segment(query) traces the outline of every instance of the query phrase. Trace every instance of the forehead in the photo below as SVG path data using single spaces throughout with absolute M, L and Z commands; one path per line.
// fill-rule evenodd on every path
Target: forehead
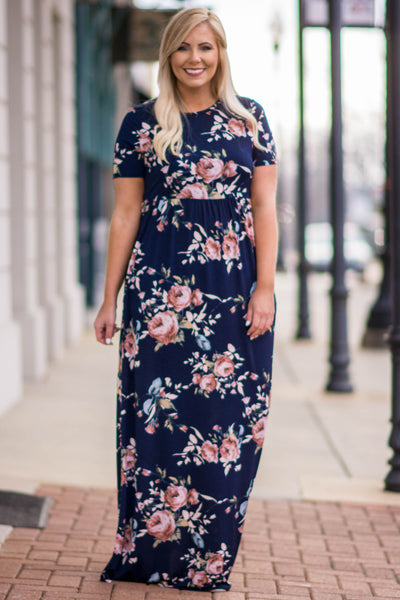
M 208 23 L 201 23 L 194 27 L 185 37 L 183 42 L 188 43 L 200 43 L 204 42 L 209 41 L 215 42 L 216 40 L 215 36 L 211 28 Z

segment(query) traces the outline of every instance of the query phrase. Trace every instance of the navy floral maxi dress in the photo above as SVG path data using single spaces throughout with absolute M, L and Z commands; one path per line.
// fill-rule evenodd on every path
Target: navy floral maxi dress
M 152 100 L 135 107 L 124 118 L 115 146 L 114 177 L 144 177 L 145 188 L 140 227 L 126 275 L 120 349 L 117 430 L 119 524 L 113 556 L 100 577 L 104 581 L 125 580 L 192 589 L 230 589 L 228 579 L 239 545 L 249 496 L 258 465 L 269 407 L 274 329 L 251 341 L 245 323 L 246 307 L 256 281 L 253 223 L 249 191 L 253 167 L 276 163 L 274 142 L 262 107 L 250 99 L 239 98 L 258 120 L 259 138 L 266 150 L 254 148 L 252 133 L 244 120 L 227 112 L 220 100 L 208 109 L 183 115 L 183 147 L 179 156 L 169 155 L 169 162 L 161 162 L 152 148 L 155 120 Z

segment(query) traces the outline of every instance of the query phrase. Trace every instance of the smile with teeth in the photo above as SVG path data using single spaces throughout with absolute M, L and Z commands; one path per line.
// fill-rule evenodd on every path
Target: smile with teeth
M 188 75 L 193 76 L 197 76 L 202 74 L 205 70 L 204 68 L 185 68 L 184 70 Z

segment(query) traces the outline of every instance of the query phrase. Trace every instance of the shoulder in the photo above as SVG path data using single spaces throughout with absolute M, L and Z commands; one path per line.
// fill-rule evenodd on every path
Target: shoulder
M 264 112 L 262 105 L 255 100 L 247 97 L 242 96 L 238 96 L 238 99 L 243 106 L 253 114 L 256 118 Z
M 155 100 L 152 99 L 137 105 L 128 110 L 123 120 L 123 124 L 130 126 L 139 126 L 143 123 L 148 123 L 153 125 L 155 121 L 154 110 L 154 106 Z

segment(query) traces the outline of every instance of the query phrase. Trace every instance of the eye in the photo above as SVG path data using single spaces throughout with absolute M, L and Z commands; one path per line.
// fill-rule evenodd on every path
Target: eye
M 214 48 L 210 45 L 209 44 L 201 46 L 201 49 L 204 50 L 211 50 Z
M 183 51 L 187 50 L 187 46 L 183 45 L 182 45 L 178 47 L 176 51 Z

